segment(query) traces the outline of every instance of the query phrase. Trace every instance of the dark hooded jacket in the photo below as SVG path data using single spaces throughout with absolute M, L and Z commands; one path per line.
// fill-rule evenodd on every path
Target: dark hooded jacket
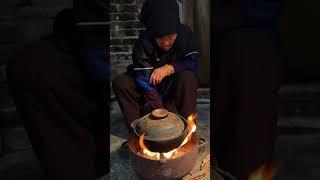
M 198 64 L 199 54 L 193 47 L 193 38 L 191 29 L 187 26 L 180 23 L 179 14 L 179 9 L 176 0 L 163 0 L 159 1 L 155 0 L 147 0 L 144 4 L 140 16 L 140 20 L 146 27 L 146 31 L 142 33 L 134 45 L 132 58 L 133 60 L 133 65 L 129 66 L 128 70 L 133 74 L 137 85 L 144 93 L 147 100 L 153 109 L 159 108 L 163 108 L 162 97 L 170 96 L 173 88 L 174 88 L 175 73 L 185 70 L 190 70 L 196 73 Z M 164 78 L 160 84 L 156 86 L 149 83 L 149 79 L 154 69 L 162 66 L 166 64 L 171 64 L 176 72 L 172 75 Z M 171 49 L 169 51 L 165 52 L 160 49 L 155 42 L 154 37 L 159 37 L 167 35 L 173 33 L 177 33 L 177 38 Z

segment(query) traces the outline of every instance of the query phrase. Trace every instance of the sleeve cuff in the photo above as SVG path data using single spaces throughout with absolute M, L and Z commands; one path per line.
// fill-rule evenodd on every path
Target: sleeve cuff
M 186 66 L 184 62 L 180 61 L 175 61 L 170 64 L 173 66 L 174 70 L 174 72 L 178 72 L 183 70 L 186 69 Z

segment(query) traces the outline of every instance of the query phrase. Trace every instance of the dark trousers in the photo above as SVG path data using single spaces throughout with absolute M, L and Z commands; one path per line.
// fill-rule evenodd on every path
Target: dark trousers
M 108 171 L 108 163 L 107 159 L 108 153 L 107 146 L 109 138 L 107 138 L 107 110 L 108 108 L 104 98 L 107 97 L 102 87 L 95 86 L 79 69 L 76 59 L 70 54 L 62 52 L 55 48 L 51 42 L 43 42 L 17 53 L 16 57 L 9 62 L 7 72 L 9 87 L 15 102 L 17 110 L 24 123 L 24 125 L 35 152 L 41 164 L 45 171 L 46 179 L 61 180 L 69 180 L 73 179 L 82 180 L 94 180 Z
M 264 32 L 260 32 L 254 29 L 240 29 L 233 31 L 219 34 L 215 42 L 216 51 L 214 53 L 214 59 L 220 63 L 215 63 L 216 67 L 215 71 L 220 72 L 215 76 L 214 99 L 214 118 L 212 134 L 213 149 L 213 153 L 217 158 L 219 167 L 229 172 L 241 180 L 248 180 L 248 175 L 260 166 L 271 162 L 276 132 L 278 93 L 282 80 L 282 76 L 281 65 L 279 56 L 270 39 Z
M 196 102 L 197 94 L 198 80 L 194 74 L 190 71 L 186 71 L 188 70 L 174 74 L 175 78 L 174 86 L 171 93 L 168 97 L 162 99 L 165 107 L 167 109 L 171 112 L 177 113 L 186 118 L 191 114 L 196 112 Z M 124 73 L 115 78 L 112 82 L 113 91 L 117 99 L 121 109 L 125 117 L 128 121 L 129 125 L 136 119 L 140 118 L 141 116 L 145 114 L 143 110 L 144 104 L 147 102 L 143 94 L 142 90 L 137 87 L 134 78 L 128 73 Z

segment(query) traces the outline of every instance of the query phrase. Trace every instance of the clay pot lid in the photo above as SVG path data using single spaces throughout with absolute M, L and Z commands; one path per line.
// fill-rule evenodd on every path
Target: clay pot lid
M 164 141 L 174 139 L 180 136 L 185 129 L 187 125 L 185 120 L 180 116 L 165 109 L 155 109 L 155 110 L 139 119 L 135 120 L 132 124 L 132 126 L 135 130 L 136 134 L 141 135 L 145 132 L 145 139 L 155 141 Z

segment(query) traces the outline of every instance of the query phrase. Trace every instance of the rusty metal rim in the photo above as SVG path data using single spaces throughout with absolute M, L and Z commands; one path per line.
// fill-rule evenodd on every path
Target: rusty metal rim
M 129 137 L 128 146 L 128 150 L 132 153 L 133 153 L 137 156 L 142 157 L 140 158 L 144 158 L 148 160 L 155 161 L 159 161 L 159 160 L 148 158 L 144 156 L 141 156 L 138 152 L 133 149 L 133 147 L 131 147 L 130 143 L 130 139 Z M 199 148 L 199 143 L 198 145 L 199 139 L 200 138 L 198 138 L 196 133 L 194 131 L 191 136 L 194 138 L 196 138 L 195 142 L 194 143 L 193 147 L 190 151 L 194 150 L 194 148 L 196 148 L 198 153 Z M 169 160 L 168 161 L 177 159 L 183 157 L 184 155 L 180 156 L 178 156 Z M 190 142 L 188 143 L 187 143 L 180 147 L 182 148 L 186 146 L 190 146 L 190 144 L 188 144 L 192 142 Z M 195 137 L 194 137 L 192 136 L 197 136 Z M 188 153 L 187 151 L 186 155 Z

